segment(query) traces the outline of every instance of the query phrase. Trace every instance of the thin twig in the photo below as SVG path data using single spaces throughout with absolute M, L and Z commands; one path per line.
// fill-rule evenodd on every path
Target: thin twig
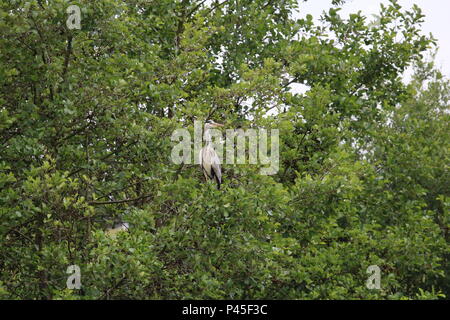
M 117 204 L 131 202 L 141 200 L 147 198 L 149 198 L 153 196 L 153 194 L 149 194 L 147 195 L 141 196 L 136 198 L 119 200 L 109 201 L 92 201 L 88 202 L 88 204 L 93 205 L 100 205 Z

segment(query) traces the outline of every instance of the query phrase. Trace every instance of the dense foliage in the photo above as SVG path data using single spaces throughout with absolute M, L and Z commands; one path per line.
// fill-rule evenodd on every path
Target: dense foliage
M 422 34 L 419 27 L 424 17 L 418 7 L 406 11 L 395 1 L 380 9 L 379 21 L 372 22 L 358 12 L 345 19 L 338 14 L 342 1 L 333 1 L 318 25 L 310 15 L 296 20 L 294 11 L 303 7 L 297 0 L 213 0 L 95 0 L 0 0 L 0 297 L 10 299 L 434 299 L 450 296 L 449 233 L 449 124 L 450 83 L 423 58 L 435 40 Z M 280 171 L 274 176 L 263 176 L 256 165 L 223 165 L 223 189 L 205 182 L 198 165 L 178 165 L 171 162 L 172 132 L 179 127 L 193 129 L 193 121 L 210 117 L 230 128 L 275 128 L 280 130 Z M 373 264 L 381 267 L 381 290 L 366 288 L 367 268 Z M 66 288 L 67 266 L 78 265 L 81 270 L 81 290 Z M 81 7 L 81 29 L 69 29 L 66 23 L 69 4 Z M 122 221 L 130 223 L 130 230 L 112 235 L 105 230 Z M 401 81 L 405 69 L 416 64 L 414 79 L 407 85 Z M 304 93 L 291 89 L 300 85 L 306 88 Z

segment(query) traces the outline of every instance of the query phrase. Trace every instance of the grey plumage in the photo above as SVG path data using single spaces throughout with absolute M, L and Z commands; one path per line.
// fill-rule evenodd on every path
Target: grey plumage
M 213 146 L 209 132 L 209 129 L 224 126 L 209 120 L 205 125 L 205 133 L 206 147 L 202 148 L 199 154 L 200 165 L 204 174 L 206 179 L 214 179 L 217 185 L 217 187 L 219 190 L 222 182 L 222 176 L 221 169 L 220 160 Z

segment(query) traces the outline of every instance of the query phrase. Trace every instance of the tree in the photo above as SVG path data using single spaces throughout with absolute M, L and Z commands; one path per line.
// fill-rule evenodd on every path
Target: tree
M 188 299 L 214 298 L 247 299 L 438 298 L 448 294 L 448 202 L 448 148 L 439 148 L 448 144 L 448 82 L 436 77 L 428 89 L 423 88 L 425 68 L 408 87 L 400 79 L 405 68 L 418 62 L 435 41 L 419 32 L 423 16 L 418 6 L 407 12 L 394 1 L 381 9 L 379 25 L 372 25 L 359 12 L 346 19 L 339 16 L 340 1 L 335 1 L 320 25 L 314 25 L 312 17 L 293 19 L 292 12 L 302 5 L 294 1 L 206 1 L 168 0 L 151 2 L 135 0 L 76 1 L 81 13 L 81 30 L 67 28 L 67 1 L 5 0 L 0 1 L 0 208 L 0 297 L 11 299 Z M 259 176 L 258 165 L 224 165 L 224 188 L 220 191 L 202 181 L 202 173 L 196 165 L 176 165 L 170 161 L 172 131 L 182 127 L 193 130 L 193 121 L 210 117 L 232 128 L 266 127 L 280 129 L 280 170 L 275 176 Z M 376 292 L 365 287 L 367 266 L 378 265 L 382 271 L 382 289 Z M 81 290 L 66 289 L 67 267 L 72 264 L 81 267 Z M 124 220 L 130 223 L 129 231 L 112 236 L 105 230 Z M 306 94 L 294 93 L 289 87 L 296 82 L 309 86 Z

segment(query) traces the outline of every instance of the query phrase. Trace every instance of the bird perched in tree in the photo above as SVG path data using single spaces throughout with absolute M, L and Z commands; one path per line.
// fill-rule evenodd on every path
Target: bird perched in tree
M 217 188 L 219 189 L 222 182 L 222 176 L 221 171 L 220 160 L 214 148 L 211 140 L 211 136 L 209 130 L 213 128 L 222 127 L 224 126 L 211 120 L 208 120 L 204 126 L 204 139 L 206 144 L 204 148 L 201 149 L 199 155 L 200 165 L 204 174 L 206 179 L 214 179 L 217 184 Z
M 113 237 L 115 237 L 119 232 L 128 231 L 129 227 L 129 225 L 127 222 L 124 222 L 117 224 L 113 227 L 115 228 L 108 228 L 106 232 L 109 235 Z

